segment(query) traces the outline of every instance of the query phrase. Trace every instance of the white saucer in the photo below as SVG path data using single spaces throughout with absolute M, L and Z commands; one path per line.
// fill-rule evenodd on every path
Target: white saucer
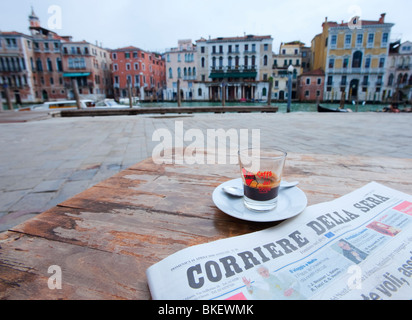
M 297 187 L 280 189 L 277 208 L 271 211 L 259 213 L 249 210 L 244 204 L 243 198 L 235 197 L 229 195 L 223 191 L 223 187 L 236 187 L 243 188 L 243 183 L 241 178 L 226 182 L 216 188 L 213 193 L 213 201 L 218 208 L 225 213 L 231 216 L 242 220 L 256 222 L 272 222 L 285 220 L 298 215 L 307 207 L 307 198 L 304 192 Z

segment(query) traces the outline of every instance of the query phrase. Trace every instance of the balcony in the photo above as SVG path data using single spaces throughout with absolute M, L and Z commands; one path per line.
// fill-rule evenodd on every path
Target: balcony
M 211 72 L 209 78 L 215 79 L 218 78 L 222 79 L 225 78 L 256 78 L 257 74 L 257 68 L 254 64 L 253 66 L 239 66 L 213 67 L 211 68 Z

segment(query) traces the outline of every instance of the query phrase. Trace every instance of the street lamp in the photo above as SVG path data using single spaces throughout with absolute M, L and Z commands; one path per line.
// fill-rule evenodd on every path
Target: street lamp
M 291 106 L 292 88 L 292 75 L 294 71 L 294 69 L 292 65 L 291 64 L 288 68 L 288 98 L 287 113 L 290 113 Z

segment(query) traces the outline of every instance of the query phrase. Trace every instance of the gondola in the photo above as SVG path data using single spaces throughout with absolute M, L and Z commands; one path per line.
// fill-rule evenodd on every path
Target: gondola
M 320 105 L 318 105 L 318 112 L 323 112 L 321 113 L 326 112 L 348 112 L 348 110 L 344 109 L 332 109 L 326 108 Z

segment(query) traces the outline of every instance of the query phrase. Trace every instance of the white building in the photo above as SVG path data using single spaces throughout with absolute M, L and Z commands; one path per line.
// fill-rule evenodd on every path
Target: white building
M 202 38 L 196 42 L 198 59 L 197 80 L 194 99 L 199 100 L 204 100 L 221 101 L 223 96 L 221 92 L 225 92 L 225 101 L 250 101 L 263 99 L 266 100 L 268 92 L 268 80 L 271 75 L 272 44 L 273 40 L 270 36 L 263 36 L 247 35 L 242 37 L 221 37 L 207 40 Z
M 180 80 L 180 93 L 182 101 L 194 99 L 194 84 L 197 74 L 197 56 L 196 47 L 189 38 L 188 40 L 178 40 L 178 48 L 171 48 L 165 52 L 164 56 L 166 63 L 165 72 L 166 70 L 166 88 L 164 92 L 164 99 L 171 101 L 177 99 L 177 84 Z
M 385 73 L 386 77 L 385 81 L 387 94 L 388 99 L 398 102 L 412 99 L 412 42 L 408 41 L 401 44 L 399 40 L 398 42 L 391 44 L 386 72 Z

